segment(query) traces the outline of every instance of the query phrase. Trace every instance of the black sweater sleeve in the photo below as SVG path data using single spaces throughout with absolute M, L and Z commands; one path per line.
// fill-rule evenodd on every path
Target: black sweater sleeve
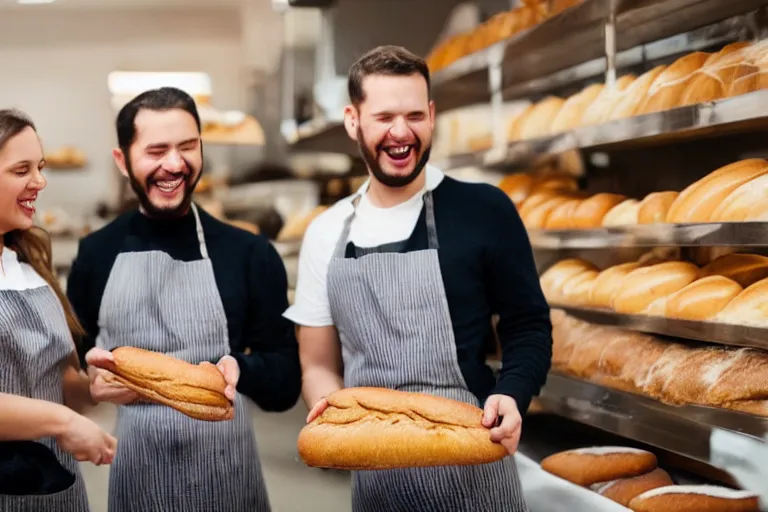
M 88 288 L 92 280 L 89 271 L 92 267 L 87 260 L 87 251 L 83 251 L 83 243 L 80 242 L 77 256 L 71 266 L 67 281 L 67 296 L 78 318 L 86 333 L 81 339 L 77 340 L 77 349 L 81 365 L 85 369 L 85 354 L 95 346 L 95 341 L 98 335 L 98 308 L 94 309 L 91 304 L 92 298 Z
M 521 414 L 525 414 L 533 397 L 537 395 L 544 384 L 551 365 L 552 347 L 550 311 L 541 289 L 530 242 L 521 219 L 513 203 L 499 190 L 495 195 L 496 222 L 494 226 L 496 243 L 487 259 L 487 267 L 491 307 L 500 316 L 497 330 L 502 350 L 502 367 L 494 393 L 508 395 L 515 399 Z
M 296 339 L 293 324 L 281 315 L 288 308 L 286 270 L 280 257 L 274 247 L 267 240 L 260 239 L 254 244 L 249 264 L 249 304 L 244 336 L 244 351 L 231 354 L 238 360 L 241 372 L 237 390 L 250 398 L 263 410 L 278 412 L 287 410 L 294 406 L 298 400 L 301 388 L 301 373 Z

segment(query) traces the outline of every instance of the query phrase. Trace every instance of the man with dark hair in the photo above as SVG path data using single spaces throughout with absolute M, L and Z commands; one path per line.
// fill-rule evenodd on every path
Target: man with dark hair
M 286 411 L 298 401 L 301 378 L 295 335 L 291 323 L 280 316 L 287 306 L 287 274 L 278 253 L 265 238 L 222 223 L 196 207 L 191 196 L 202 173 L 202 147 L 199 116 L 192 97 L 177 89 L 165 88 L 145 92 L 124 106 L 117 117 L 118 147 L 112 155 L 139 198 L 140 209 L 123 214 L 107 226 L 82 240 L 68 280 L 68 295 L 89 336 L 79 344 L 91 377 L 91 393 L 96 400 L 119 403 L 117 432 L 120 443 L 110 475 L 109 512 L 207 512 L 214 510 L 237 512 L 268 511 L 270 507 L 244 394 L 266 411 Z M 111 350 L 124 345 L 161 352 L 195 364 L 207 361 L 216 365 L 228 384 L 226 395 L 235 402 L 235 417 L 231 421 L 209 422 L 194 420 L 171 408 L 140 400 L 135 393 L 112 381 L 109 370 L 113 362 Z
M 343 387 L 370 386 L 433 394 L 482 406 L 489 437 L 515 454 L 520 437 L 522 416 L 544 383 L 551 361 L 551 328 L 548 306 L 541 291 L 528 236 L 512 202 L 497 187 L 458 182 L 428 164 L 436 113 L 429 91 L 429 74 L 424 61 L 403 48 L 388 46 L 371 50 L 353 65 L 348 76 L 351 104 L 345 109 L 345 125 L 348 135 L 357 142 L 371 177 L 356 194 L 337 203 L 314 221 L 306 233 L 301 251 L 295 303 L 284 315 L 299 326 L 299 347 L 303 373 L 303 396 L 310 410 L 308 422 L 319 416 L 328 405 L 326 396 Z M 353 480 L 353 511 L 423 511 L 524 512 L 526 508 L 512 456 L 496 463 L 469 467 L 416 468 L 355 472 Z M 497 383 L 483 355 L 494 312 L 500 316 L 497 329 L 503 352 L 503 366 Z

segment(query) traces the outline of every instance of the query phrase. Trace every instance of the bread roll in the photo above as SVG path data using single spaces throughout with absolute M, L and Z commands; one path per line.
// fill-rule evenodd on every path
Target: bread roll
M 588 126 L 600 124 L 608 121 L 611 113 L 624 96 L 626 91 L 635 80 L 637 76 L 630 74 L 621 76 L 617 79 L 613 87 L 604 87 L 597 98 L 589 105 L 581 119 L 580 126 Z
M 515 173 L 504 176 L 504 177 L 499 184 L 499 188 L 507 194 L 516 206 L 519 206 L 529 195 L 534 185 L 534 178 L 530 175 L 526 173 Z
M 635 114 L 647 114 L 671 109 L 679 106 L 681 98 L 694 72 L 701 68 L 710 55 L 704 52 L 693 52 L 678 59 L 664 70 L 656 79 L 648 90 L 645 100 L 640 105 Z
M 634 512 L 760 512 L 758 496 L 754 493 L 745 491 L 738 491 L 722 487 L 700 485 L 702 486 L 670 486 L 658 488 L 648 491 L 633 499 L 628 506 Z
M 593 307 L 611 309 L 613 298 L 618 289 L 624 277 L 632 271 L 640 267 L 640 263 L 634 262 L 630 262 L 613 266 L 602 271 L 597 277 L 591 287 L 589 305 Z
M 665 315 L 670 318 L 698 321 L 706 321 L 713 318 L 732 300 L 744 289 L 739 284 L 732 280 L 722 276 L 708 276 L 697 280 L 675 293 L 669 296 L 666 303 Z
M 596 279 L 599 274 L 598 270 L 587 270 L 571 278 L 564 282 L 561 288 L 560 299 L 562 304 L 573 306 L 582 306 L 589 305 L 590 301 L 591 290 Z
M 729 324 L 759 327 L 764 327 L 768 326 L 768 301 L 766 297 L 768 293 L 768 279 L 764 279 L 753 284 L 745 289 L 729 302 L 715 318 L 715 321 Z
M 643 493 L 653 489 L 673 485 L 675 485 L 668 473 L 661 468 L 658 468 L 646 474 L 630 478 L 615 480 L 608 482 L 595 484 L 591 486 L 592 490 L 605 497 L 624 506 L 628 506 L 631 500 Z
M 551 194 L 546 196 L 541 202 L 538 199 L 529 205 L 530 199 L 525 201 L 522 206 L 521 215 L 524 225 L 529 230 L 538 229 L 542 229 L 546 227 L 552 214 L 558 206 L 571 200 L 571 196 L 557 195 Z
M 756 254 L 752 254 L 734 253 L 736 254 L 728 254 L 715 259 L 702 268 L 702 275 L 709 276 L 721 275 L 734 281 L 743 287 L 747 287 L 763 279 L 768 278 L 768 257 Z
M 633 225 L 638 224 L 640 202 L 634 199 L 627 199 L 610 210 L 603 219 L 602 224 L 605 227 L 613 227 Z
M 582 117 L 591 104 L 596 100 L 604 88 L 604 84 L 593 84 L 567 99 L 552 122 L 549 133 L 553 135 L 571 130 L 580 126 Z
M 507 133 L 509 142 L 522 140 L 522 132 L 524 124 L 534 111 L 536 104 L 530 105 L 524 109 L 517 115 L 512 118 L 509 122 Z
M 610 210 L 627 199 L 624 195 L 605 193 L 599 193 L 591 197 L 582 201 L 573 213 L 572 222 L 572 227 L 578 229 L 586 229 L 597 228 L 602 226 L 603 219 Z
M 655 192 L 648 195 L 640 202 L 638 213 L 638 224 L 644 224 L 666 223 L 668 212 L 671 206 L 677 198 L 679 193 L 675 191 L 666 191 L 662 192 Z
M 607 446 L 601 447 L 585 448 L 561 452 L 550 456 L 541 461 L 541 468 L 548 472 L 577 485 L 584 486 L 589 486 L 599 482 L 603 482 L 642 475 L 657 468 L 657 459 L 654 454 L 646 451 L 632 448 Z
M 540 284 L 545 296 L 548 301 L 556 302 L 561 296 L 561 289 L 565 282 L 583 272 L 588 271 L 597 271 L 596 267 L 590 263 L 579 259 L 566 259 L 558 262 L 547 269 L 540 277 Z
M 678 197 L 670 207 L 667 217 L 667 223 L 685 223 L 708 222 L 716 209 L 731 193 L 742 185 L 768 172 L 768 161 L 761 159 L 746 159 L 720 168 L 686 188 Z
M 661 298 L 665 298 L 699 278 L 700 274 L 699 268 L 689 262 L 667 262 L 636 269 L 629 273 L 623 280 L 613 299 L 612 307 L 616 312 L 624 314 L 642 314 L 655 301 Z
M 342 389 L 327 396 L 328 406 L 321 415 L 301 430 L 298 440 L 298 453 L 308 466 L 352 470 L 364 470 L 484 464 L 500 460 L 508 454 L 503 445 L 491 442 L 489 429 L 482 425 L 483 410 L 473 405 L 432 395 L 379 388 L 361 387 Z
M 609 114 L 608 121 L 612 121 L 627 118 L 640 114 L 639 109 L 646 97 L 653 83 L 666 68 L 664 65 L 660 65 L 645 73 L 635 80 L 632 83 L 623 94 L 621 98 Z
M 545 228 L 553 230 L 572 229 L 574 226 L 574 220 L 575 212 L 582 202 L 582 199 L 568 199 L 568 200 L 558 205 L 550 214 L 545 224 Z
M 710 57 L 699 70 L 694 73 L 680 99 L 680 106 L 690 105 L 717 100 L 727 97 L 740 65 L 744 59 L 744 49 L 749 47 L 751 43 L 745 42 L 737 42 L 728 45 L 719 52 Z
M 566 101 L 561 98 L 550 96 L 537 103 L 521 122 L 519 129 L 519 139 L 524 140 L 534 139 L 548 134 L 553 121 Z
M 709 222 L 744 222 L 751 221 L 751 214 L 756 205 L 763 206 L 768 202 L 768 173 L 757 177 L 741 185 L 734 190 L 723 200 L 716 207 L 709 218 Z
M 152 401 L 169 406 L 192 418 L 208 421 L 220 421 L 234 419 L 234 406 L 224 394 L 227 384 L 223 375 L 214 364 L 207 362 L 194 365 L 165 354 L 132 347 L 120 347 L 112 351 L 114 364 L 107 368 L 114 376 L 107 377 L 120 383 L 144 397 Z
M 764 40 L 753 44 L 750 48 L 743 50 L 745 57 L 738 67 L 734 74 L 734 78 L 728 93 L 729 97 L 745 94 L 768 88 L 768 41 Z

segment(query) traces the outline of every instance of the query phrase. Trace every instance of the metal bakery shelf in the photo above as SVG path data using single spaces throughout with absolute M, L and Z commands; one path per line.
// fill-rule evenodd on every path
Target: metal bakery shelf
M 759 461 L 760 453 L 766 450 L 766 437 L 768 433 L 768 419 L 721 409 L 697 406 L 669 406 L 649 398 L 611 389 L 578 379 L 551 372 L 537 402 L 546 411 L 627 438 L 631 439 L 724 469 L 712 452 L 718 449 L 712 443 L 725 435 L 737 435 L 740 441 L 753 448 L 739 462 L 742 466 L 766 465 Z
M 726 223 L 671 224 L 650 224 L 619 227 L 577 230 L 530 230 L 528 234 L 532 245 L 535 249 L 546 250 L 573 249 L 600 249 L 620 247 L 698 246 L 760 247 L 768 245 L 768 222 L 732 222 Z
M 605 309 L 587 308 L 557 305 L 552 305 L 553 308 L 561 309 L 572 316 L 591 323 L 622 328 L 634 331 L 731 346 L 749 347 L 768 350 L 768 329 L 757 327 L 685 320 L 655 316 L 621 314 Z

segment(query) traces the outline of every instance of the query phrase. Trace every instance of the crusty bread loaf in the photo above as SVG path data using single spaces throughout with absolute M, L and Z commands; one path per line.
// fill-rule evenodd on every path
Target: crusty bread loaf
M 520 112 L 509 121 L 507 132 L 509 142 L 521 140 L 523 127 L 525 122 L 533 112 L 536 105 L 534 104 L 528 106 Z
M 571 130 L 580 126 L 583 115 L 590 106 L 598 97 L 604 88 L 604 84 L 593 84 L 588 86 L 580 92 L 573 95 L 566 100 L 552 122 L 549 133 L 553 135 Z
M 603 227 L 613 227 L 633 225 L 638 224 L 638 220 L 640 203 L 637 199 L 628 199 L 613 207 L 604 217 L 602 223 Z
M 628 506 L 634 512 L 760 512 L 758 495 L 748 491 L 739 491 L 722 487 L 702 485 L 692 485 L 690 486 L 670 486 L 657 488 L 646 492 L 633 499 Z
M 599 95 L 589 106 L 585 111 L 580 122 L 580 126 L 588 126 L 600 124 L 608 121 L 611 113 L 624 96 L 624 94 L 637 77 L 631 74 L 621 76 L 617 79 L 613 87 L 606 86 L 602 90 Z
M 701 68 L 711 55 L 704 52 L 693 52 L 679 58 L 659 75 L 648 90 L 646 97 L 637 110 L 635 114 L 647 114 L 671 109 L 680 105 L 680 99 L 695 72 Z
M 553 121 L 566 101 L 560 97 L 550 96 L 533 105 L 535 106 L 520 120 L 519 129 L 519 140 L 526 140 L 533 139 L 547 135 L 550 127 Z
M 628 506 L 632 499 L 650 490 L 675 484 L 667 472 L 660 468 L 657 468 L 649 473 L 634 477 L 621 479 L 591 485 L 592 490 L 605 497 L 624 506 Z
M 670 207 L 667 217 L 667 223 L 683 223 L 708 222 L 713 212 L 731 193 L 742 185 L 768 172 L 768 161 L 761 159 L 746 159 L 727 165 L 716 170 L 686 188 L 678 197 Z
M 654 265 L 638 268 L 626 275 L 614 296 L 612 306 L 616 312 L 626 314 L 642 314 L 657 300 L 666 298 L 673 293 L 683 288 L 700 277 L 700 269 L 691 263 L 685 262 L 665 262 Z
M 653 83 L 666 68 L 663 64 L 650 70 L 643 74 L 631 83 L 608 115 L 608 121 L 612 121 L 631 117 L 640 113 L 639 109 L 646 97 Z
M 653 453 L 643 450 L 625 447 L 605 446 L 570 450 L 554 454 L 541 461 L 541 467 L 546 471 L 577 485 L 588 486 L 601 482 L 637 476 L 653 471 L 657 466 L 657 458 Z
M 599 274 L 598 270 L 586 270 L 571 278 L 564 282 L 560 289 L 560 302 L 565 305 L 578 306 L 585 306 L 590 304 L 591 291 L 595 281 Z
M 524 202 L 520 213 L 524 224 L 528 230 L 537 229 L 543 229 L 548 225 L 550 216 L 552 215 L 556 208 L 563 204 L 573 199 L 568 195 L 563 195 L 556 193 L 548 193 L 535 197 L 533 196 Z
M 727 195 L 715 208 L 712 212 L 709 218 L 709 222 L 745 222 L 754 220 L 751 217 L 755 206 L 763 207 L 768 201 L 768 173 L 759 176 L 742 184 Z
M 640 267 L 640 263 L 634 262 L 630 262 L 610 267 L 602 271 L 597 277 L 591 287 L 589 305 L 593 307 L 604 308 L 611 308 L 614 296 L 619 288 L 624 277 L 632 271 Z
M 728 97 L 744 94 L 763 89 L 768 88 L 768 41 L 764 40 L 755 43 L 743 51 L 744 55 L 744 59 L 740 64 L 734 74 L 733 82 L 728 92 Z
M 570 198 L 553 208 L 545 224 L 545 229 L 556 230 L 571 229 L 575 227 L 574 222 L 575 212 L 582 202 L 582 199 Z
M 529 196 L 534 185 L 534 178 L 528 173 L 519 172 L 506 175 L 504 177 L 499 184 L 499 188 L 507 194 L 516 206 L 518 206 Z
M 638 224 L 645 224 L 665 223 L 666 221 L 668 212 L 671 206 L 677 198 L 679 193 L 675 191 L 664 191 L 648 194 L 640 203 L 638 214 Z
M 768 302 L 765 295 L 768 294 L 768 279 L 764 279 L 753 284 L 745 289 L 732 300 L 716 315 L 715 321 L 728 324 L 754 326 L 755 327 L 764 327 L 768 326 Z
M 749 47 L 751 43 L 747 42 L 737 42 L 728 45 L 718 52 L 710 56 L 700 69 L 694 72 L 680 98 L 679 105 L 682 106 L 718 100 L 727 97 L 740 65 L 744 59 L 744 49 Z
M 724 255 L 713 260 L 702 268 L 702 274 L 707 276 L 720 275 L 728 278 L 736 282 L 743 287 L 747 287 L 763 279 L 768 278 L 768 257 L 756 254 L 735 253 Z
M 738 283 L 726 277 L 716 275 L 701 278 L 691 283 L 679 291 L 674 293 L 667 298 L 665 310 L 663 313 L 666 317 L 696 321 L 705 321 L 713 319 L 724 307 L 740 293 L 743 289 Z
M 561 298 L 563 285 L 570 279 L 586 271 L 597 271 L 597 268 L 589 262 L 578 259 L 566 259 L 559 261 L 547 269 L 540 277 L 540 284 L 546 299 L 551 302 L 556 302 Z
M 197 365 L 191 364 L 168 355 L 132 347 L 119 347 L 112 351 L 114 366 L 108 369 L 113 373 L 114 379 L 149 400 L 169 406 L 193 418 L 208 421 L 228 420 L 234 418 L 234 406 L 224 394 L 227 384 L 222 374 L 215 365 L 209 362 L 203 362 Z
M 581 202 L 573 213 L 572 222 L 572 227 L 578 229 L 585 229 L 598 228 L 602 226 L 603 219 L 610 210 L 628 198 L 620 194 L 604 193 L 598 193 L 588 198 Z
M 342 389 L 328 396 L 328 406 L 321 415 L 302 429 L 298 439 L 299 456 L 308 466 L 353 470 L 391 469 L 395 468 L 483 464 L 500 460 L 507 455 L 506 448 L 490 440 L 490 430 L 482 425 L 482 409 L 469 404 L 431 395 L 398 391 L 389 389 L 360 387 Z

